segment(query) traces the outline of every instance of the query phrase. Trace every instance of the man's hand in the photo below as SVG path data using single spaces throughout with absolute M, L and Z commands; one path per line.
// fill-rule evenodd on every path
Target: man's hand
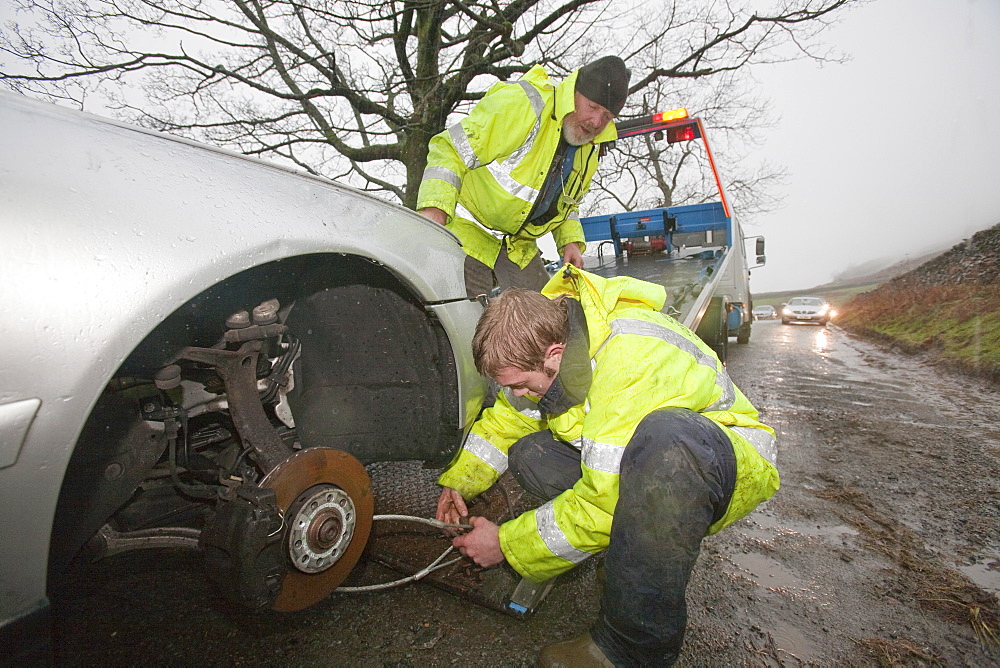
M 455 524 L 463 523 L 468 516 L 468 510 L 462 495 L 455 489 L 444 487 L 437 503 L 436 519 L 440 521 Z
M 498 525 L 482 517 L 472 517 L 471 522 L 474 528 L 468 533 L 453 539 L 452 543 L 463 555 L 472 559 L 478 565 L 487 568 L 501 563 L 506 560 L 500 546 Z
M 444 210 L 434 207 L 426 207 L 418 210 L 418 212 L 429 219 L 442 225 L 446 225 L 447 221 L 447 215 Z
M 562 250 L 563 256 L 563 264 L 571 264 L 580 269 L 584 269 L 584 262 L 580 248 L 578 243 L 574 242 L 570 242 L 564 246 Z

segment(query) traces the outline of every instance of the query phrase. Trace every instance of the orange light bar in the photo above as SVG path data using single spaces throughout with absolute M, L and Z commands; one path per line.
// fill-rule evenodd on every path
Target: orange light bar
M 680 108 L 669 111 L 653 114 L 652 118 L 654 123 L 666 122 L 686 118 L 689 116 L 686 108 Z

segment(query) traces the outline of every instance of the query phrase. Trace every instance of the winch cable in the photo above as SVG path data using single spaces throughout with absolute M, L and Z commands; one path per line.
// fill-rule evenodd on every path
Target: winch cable
M 346 587 L 338 587 L 333 591 L 343 593 L 357 593 L 375 591 L 396 587 L 411 582 L 419 580 L 433 572 L 461 561 L 465 557 L 460 557 L 441 563 L 447 556 L 455 550 L 454 546 L 449 546 L 445 551 L 426 567 L 414 574 L 398 580 L 385 583 L 364 586 Z M 375 515 L 372 519 L 376 521 L 382 520 L 409 521 L 423 523 L 445 531 L 453 529 L 472 529 L 472 525 L 449 523 L 434 519 L 405 515 L 387 514 L 385 515 Z

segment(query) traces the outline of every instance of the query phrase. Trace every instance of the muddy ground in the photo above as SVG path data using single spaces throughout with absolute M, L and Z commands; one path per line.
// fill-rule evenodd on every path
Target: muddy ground
M 855 339 L 837 327 L 787 326 L 773 321 L 756 323 L 750 345 L 730 347 L 730 374 L 778 432 L 782 489 L 764 508 L 705 542 L 688 595 L 690 620 L 681 666 L 915 665 L 1000 666 L 997 642 L 1000 577 L 1000 392 L 995 388 Z M 125 555 L 95 564 L 64 584 L 54 598 L 59 665 L 190 665 L 531 666 L 541 645 L 579 633 L 592 622 L 598 604 L 592 564 L 562 577 L 537 614 L 524 621 L 468 602 L 423 583 L 367 594 L 334 594 L 311 609 L 291 614 L 248 614 L 220 600 L 205 579 L 196 553 L 150 552 Z M 352 579 L 369 582 L 399 577 L 378 564 L 368 563 Z

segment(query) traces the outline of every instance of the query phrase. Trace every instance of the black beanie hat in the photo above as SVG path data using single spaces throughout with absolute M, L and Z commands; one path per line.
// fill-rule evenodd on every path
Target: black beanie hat
M 592 101 L 603 106 L 617 116 L 623 108 L 628 95 L 630 72 L 622 59 L 616 56 L 604 56 L 580 68 L 576 79 L 575 91 Z

